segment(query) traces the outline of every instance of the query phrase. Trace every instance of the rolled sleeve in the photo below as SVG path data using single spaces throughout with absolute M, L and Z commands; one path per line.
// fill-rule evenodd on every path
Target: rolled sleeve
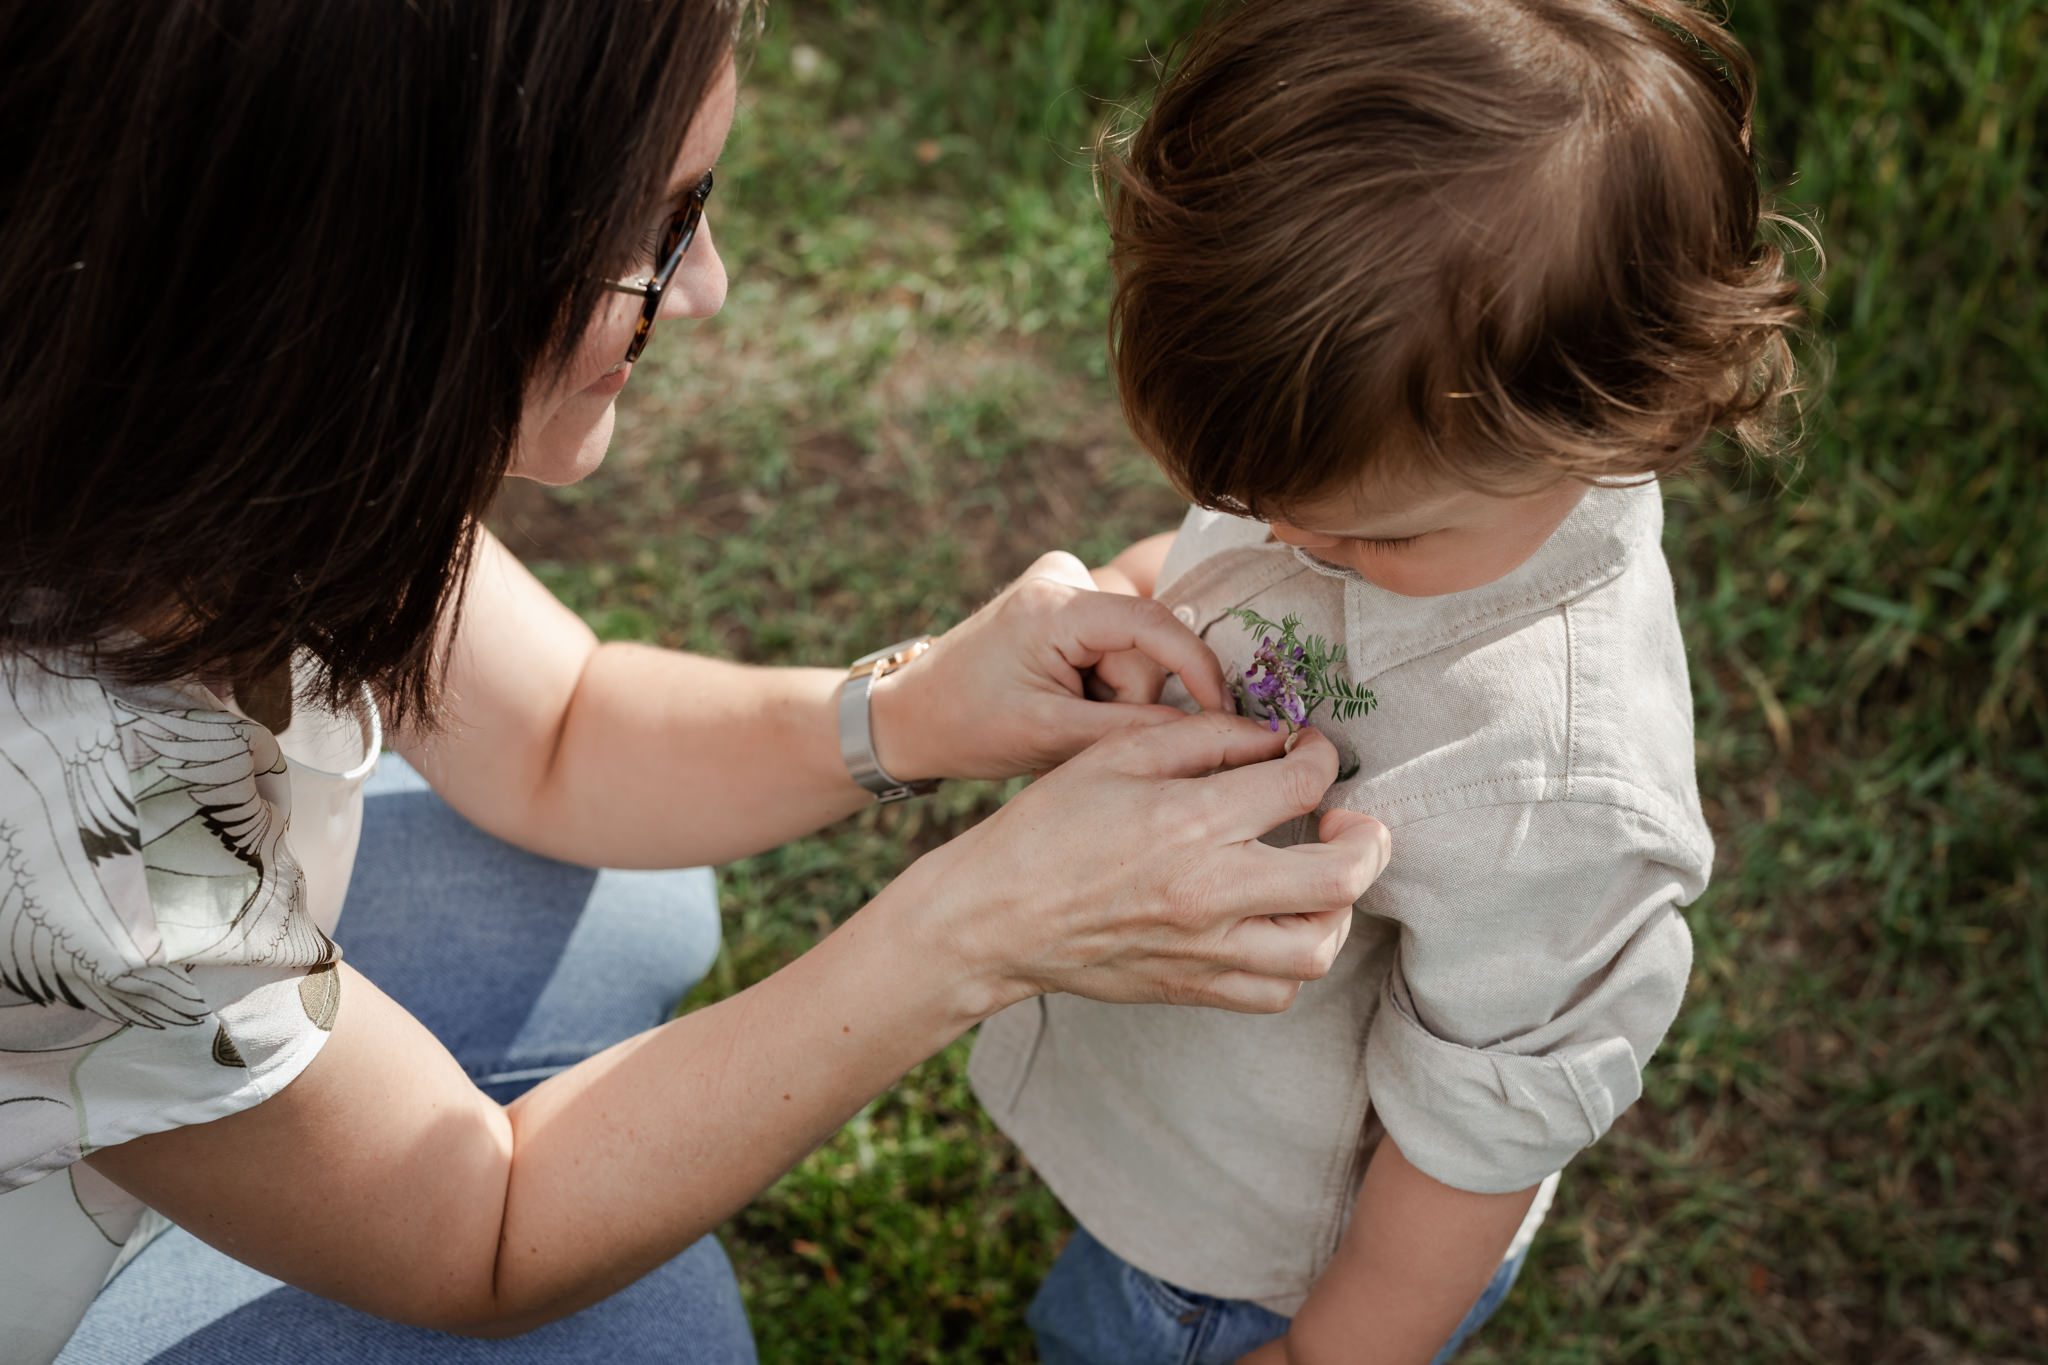
M 1495 808 L 1425 821 L 1396 832 L 1394 861 L 1365 907 L 1401 923 L 1400 945 L 1367 1040 L 1366 1063 L 1373 1107 L 1409 1162 L 1441 1182 L 1477 1193 L 1501 1193 L 1533 1186 L 1599 1138 L 1641 1093 L 1641 1072 L 1675 1016 L 1690 969 L 1690 935 L 1678 909 L 1704 887 L 1707 853 L 1673 838 L 1654 821 L 1619 807 L 1554 804 Z

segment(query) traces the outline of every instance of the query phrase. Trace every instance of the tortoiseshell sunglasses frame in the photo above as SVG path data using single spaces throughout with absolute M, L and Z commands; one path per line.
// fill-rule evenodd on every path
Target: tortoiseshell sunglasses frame
M 708 170 L 686 196 L 683 206 L 665 224 L 656 254 L 657 269 L 647 279 L 604 280 L 605 287 L 616 292 L 642 296 L 644 301 L 634 336 L 626 352 L 623 363 L 635 362 L 644 349 L 651 332 L 667 288 L 680 265 L 700 226 L 706 202 L 714 186 L 714 175 Z

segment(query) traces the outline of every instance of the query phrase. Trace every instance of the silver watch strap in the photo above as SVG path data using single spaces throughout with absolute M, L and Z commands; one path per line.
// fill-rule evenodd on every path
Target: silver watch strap
M 878 802 L 887 803 L 927 794 L 938 786 L 937 779 L 905 783 L 885 772 L 874 753 L 871 723 L 871 690 L 877 676 L 892 671 L 893 665 L 875 668 L 893 656 L 906 654 L 920 646 L 929 637 L 921 637 L 889 646 L 855 660 L 839 691 L 837 703 L 838 733 L 842 758 L 850 775 L 857 784 L 876 795 Z

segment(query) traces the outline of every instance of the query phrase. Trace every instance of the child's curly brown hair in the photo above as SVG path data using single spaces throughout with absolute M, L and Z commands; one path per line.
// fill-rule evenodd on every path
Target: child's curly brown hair
M 1177 55 L 1142 126 L 1098 155 L 1119 277 L 1112 321 L 1115 372 L 1132 426 L 1185 494 L 1203 505 L 1264 515 L 1373 471 L 1441 478 L 1499 493 L 1527 490 L 1562 476 L 1586 480 L 1667 472 L 1684 464 L 1716 428 L 1756 453 L 1778 450 L 1800 380 L 1788 340 L 1805 318 L 1782 252 L 1758 238 L 1762 211 L 1751 139 L 1753 66 L 1727 30 L 1679 0 L 1256 0 L 1214 9 Z

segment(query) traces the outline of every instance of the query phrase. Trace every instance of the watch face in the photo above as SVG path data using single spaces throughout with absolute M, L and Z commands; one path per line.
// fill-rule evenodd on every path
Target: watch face
M 850 666 L 849 673 L 854 676 L 865 674 L 878 679 L 903 666 L 931 648 L 931 637 L 923 636 L 895 644 L 858 659 Z

